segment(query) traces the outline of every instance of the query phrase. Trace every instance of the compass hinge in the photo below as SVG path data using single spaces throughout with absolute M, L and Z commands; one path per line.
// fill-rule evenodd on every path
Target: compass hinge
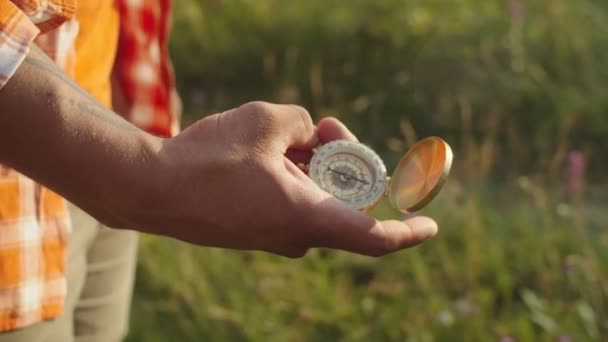
M 385 181 L 386 187 L 385 185 L 384 195 L 388 197 L 389 195 L 389 191 L 391 183 L 391 177 L 389 176 L 386 177 L 386 183 Z

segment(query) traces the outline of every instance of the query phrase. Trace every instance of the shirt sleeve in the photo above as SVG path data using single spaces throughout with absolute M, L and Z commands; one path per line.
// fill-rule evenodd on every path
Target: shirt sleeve
M 179 131 L 179 125 L 181 114 L 181 102 L 176 90 L 174 73 L 168 50 L 168 40 L 171 23 L 171 0 L 159 0 L 151 2 L 119 0 L 116 5 L 119 10 L 121 24 L 119 41 L 116 59 L 114 66 L 113 103 L 115 110 L 136 126 L 150 133 L 166 137 L 176 135 Z
M 52 0 L 48 1 L 32 0 L 0 0 L 0 89 L 4 86 L 23 61 L 28 53 L 31 44 L 38 34 L 49 31 L 60 25 L 65 21 L 72 18 L 75 12 L 75 4 L 76 0 Z

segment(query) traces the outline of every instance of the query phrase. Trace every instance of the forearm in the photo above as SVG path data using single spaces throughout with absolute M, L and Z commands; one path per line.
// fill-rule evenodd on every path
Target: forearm
M 136 188 L 147 185 L 139 178 L 141 171 L 153 164 L 151 156 L 159 147 L 161 142 L 138 129 L 103 106 L 83 90 L 50 61 L 38 48 L 32 47 L 31 52 L 15 74 L 0 92 L 0 162 L 5 163 L 63 195 L 78 204 L 87 206 L 91 198 L 101 202 L 134 200 L 121 195 L 125 193 L 142 193 Z
M 319 142 L 352 137 L 348 130 L 336 121 L 327 120 L 315 127 L 308 113 L 302 107 L 255 102 L 200 120 L 172 139 L 160 140 L 138 130 L 99 104 L 65 76 L 35 48 L 18 71 L 0 91 L 0 160 L 56 191 L 110 226 L 132 228 L 151 233 L 166 235 L 200 245 L 228 248 L 262 250 L 288 256 L 302 256 L 310 247 L 331 247 L 372 255 L 380 255 L 417 244 L 437 233 L 436 222 L 419 216 L 404 223 L 396 221 L 378 221 L 350 207 L 322 190 L 288 159 L 285 153 L 291 149 L 310 152 Z

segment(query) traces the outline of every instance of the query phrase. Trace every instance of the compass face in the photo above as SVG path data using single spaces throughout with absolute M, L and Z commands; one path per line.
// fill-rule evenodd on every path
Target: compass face
M 354 208 L 363 209 L 375 204 L 385 192 L 386 184 L 386 169 L 381 159 L 375 152 L 365 145 L 356 142 L 344 140 L 337 140 L 322 146 L 312 158 L 310 166 L 310 175 L 314 182 L 324 190 Z

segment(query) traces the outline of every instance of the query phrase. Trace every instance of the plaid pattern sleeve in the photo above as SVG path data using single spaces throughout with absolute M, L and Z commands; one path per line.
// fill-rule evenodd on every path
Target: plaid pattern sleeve
M 30 19 L 11 2 L 4 0 L 0 0 L 0 88 L 3 87 L 24 59 L 28 51 L 30 45 L 40 31 Z
M 0 89 L 3 87 L 24 59 L 28 52 L 31 43 L 41 31 L 45 32 L 58 26 L 65 21 L 73 17 L 75 10 L 75 0 L 51 0 L 47 1 L 35 0 L 0 0 Z
M 155 0 L 125 1 L 118 1 L 118 8 L 121 20 L 119 43 L 114 70 L 115 85 L 113 102 L 118 112 L 135 125 L 144 130 L 156 135 L 168 137 L 177 134 L 180 117 L 181 104 L 175 88 L 174 74 L 172 65 L 170 61 L 167 44 L 171 22 L 171 0 Z
M 41 320 L 54 318 L 61 314 L 66 291 L 65 272 L 65 258 L 66 242 L 69 231 L 69 218 L 64 201 L 61 197 L 13 170 L 0 165 L 0 331 L 6 331 L 26 326 Z M 40 32 L 47 32 L 74 16 L 75 0 L 0 0 L 0 88 L 4 86 L 27 55 L 29 47 Z

